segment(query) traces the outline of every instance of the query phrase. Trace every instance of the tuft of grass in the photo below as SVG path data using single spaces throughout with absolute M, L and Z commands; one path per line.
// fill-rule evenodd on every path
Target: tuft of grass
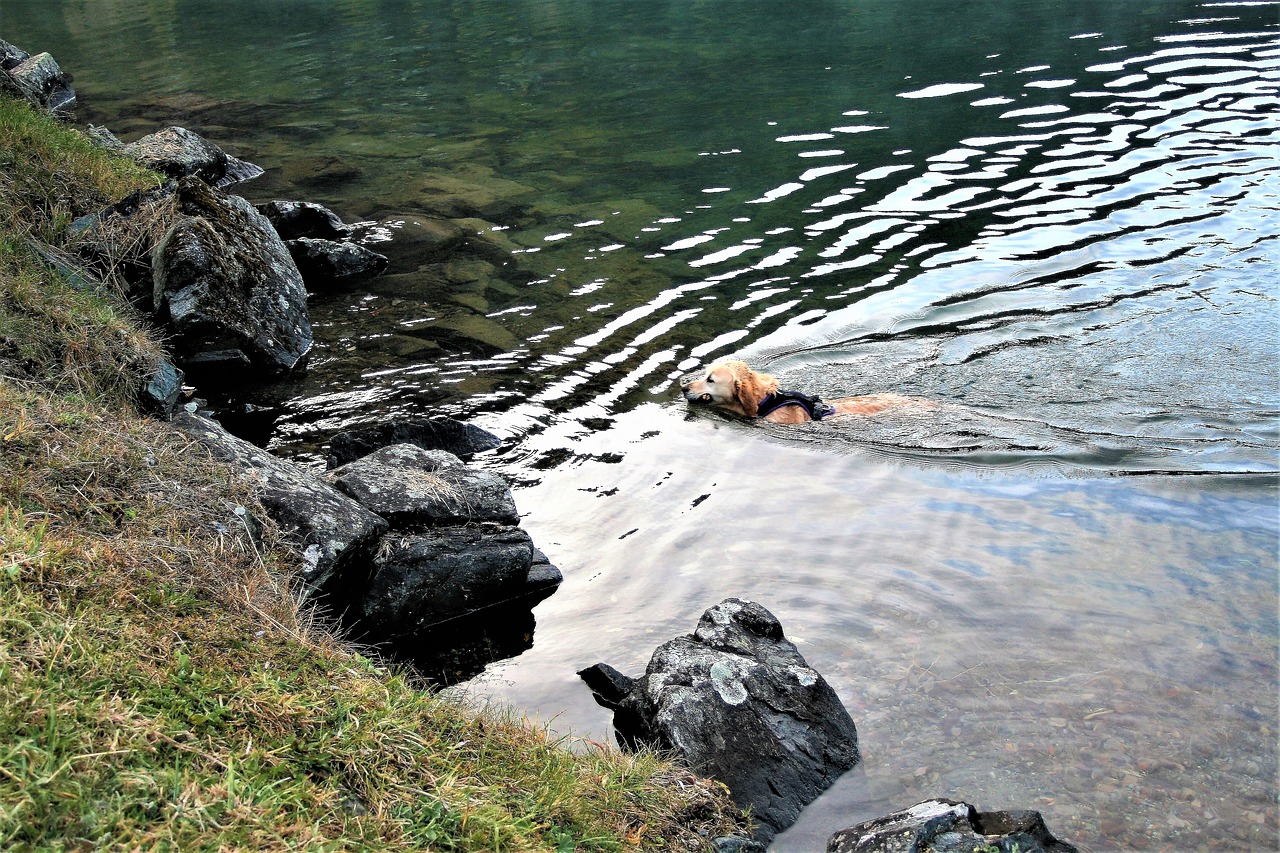
M 744 831 L 743 819 L 722 788 L 652 754 L 626 755 L 600 745 L 566 743 L 519 719 L 468 709 L 419 691 L 409 675 L 384 668 L 328 633 L 293 592 L 299 561 L 241 482 L 187 438 L 131 409 L 132 391 L 161 348 L 109 291 L 53 265 L 68 221 L 150 181 L 100 151 L 85 149 L 68 130 L 0 98 L 0 733 L 0 849 L 545 850 L 705 849 L 715 836 Z
M 162 176 L 141 167 L 127 158 L 107 153 L 89 137 L 74 128 L 57 123 L 27 103 L 0 97 L 0 230 L 11 235 L 26 235 L 53 246 L 61 243 L 69 222 L 117 201 L 134 191 L 159 186 Z

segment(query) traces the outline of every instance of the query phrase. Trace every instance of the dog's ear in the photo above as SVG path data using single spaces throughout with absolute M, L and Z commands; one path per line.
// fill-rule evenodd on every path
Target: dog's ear
M 731 367 L 734 378 L 734 395 L 747 417 L 755 417 L 758 413 L 758 402 L 778 387 L 776 380 L 771 376 L 753 371 L 744 363 L 739 361 L 726 363 Z

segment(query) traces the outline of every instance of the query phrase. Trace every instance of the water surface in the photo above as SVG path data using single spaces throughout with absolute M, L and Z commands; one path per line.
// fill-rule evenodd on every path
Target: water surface
M 499 432 L 509 445 L 481 462 L 515 481 L 526 528 L 566 574 L 561 591 L 538 607 L 533 649 L 491 668 L 467 689 L 588 739 L 608 740 L 609 720 L 572 673 L 600 659 L 638 675 L 655 645 L 692 628 L 703 609 L 732 594 L 767 605 L 853 713 L 866 759 L 774 846 L 819 851 L 832 829 L 937 795 L 1043 812 L 1053 832 L 1088 849 L 1252 849 L 1273 847 L 1277 831 L 1277 310 L 1280 5 L 1269 2 L 818 2 L 803 4 L 560 2 L 4 2 L 0 38 L 52 54 L 75 75 L 84 115 L 129 139 L 169 123 L 183 123 L 269 170 L 245 195 L 317 199 L 389 236 L 390 273 L 355 291 L 312 298 L 317 344 L 309 373 L 293 382 L 241 390 L 229 404 L 261 407 L 233 422 L 281 452 L 315 462 L 334 431 L 394 415 L 452 413 Z M 742 355 L 798 388 L 829 395 L 891 390 L 930 399 L 938 408 L 785 429 L 688 414 L 672 397 L 677 377 L 725 355 Z M 416 228 L 445 217 L 488 245 L 443 262 L 421 253 Z

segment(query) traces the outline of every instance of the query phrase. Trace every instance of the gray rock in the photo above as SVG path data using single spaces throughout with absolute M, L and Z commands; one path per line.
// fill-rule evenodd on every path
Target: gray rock
M 305 285 L 287 249 L 265 217 L 244 199 L 218 192 L 194 177 L 181 179 L 176 193 L 181 215 L 153 250 L 151 260 L 156 314 L 175 332 L 174 350 L 181 363 L 190 370 L 202 370 L 211 378 L 214 369 L 230 369 L 233 376 L 249 366 L 271 375 L 283 374 L 298 366 L 312 345 L 312 331 L 307 311 Z
M 174 425 L 194 438 L 216 458 L 231 464 L 241 477 L 256 486 L 259 498 L 268 513 L 302 552 L 304 564 L 302 579 L 309 589 L 318 591 L 342 580 L 348 570 L 365 571 L 376 540 L 387 530 L 387 522 L 326 484 L 319 482 L 310 472 L 227 433 L 218 423 L 180 411 L 173 419 Z
M 388 534 L 381 541 L 374 560 L 374 573 L 361 605 L 361 628 L 383 638 L 416 633 L 487 608 L 521 599 L 529 607 L 555 590 L 561 576 L 534 547 L 527 533 L 518 528 L 493 525 L 469 525 L 427 531 L 418 535 Z
M 6 71 L 22 90 L 31 102 L 55 114 L 69 114 L 77 98 L 71 84 L 71 75 L 63 72 L 50 54 L 41 53 L 26 58 Z
M 305 237 L 339 240 L 345 240 L 351 236 L 353 229 L 345 224 L 334 212 L 321 205 L 309 202 L 278 200 L 258 204 L 258 209 L 272 224 L 283 240 L 290 240 Z
M 489 521 L 513 525 L 519 519 L 510 487 L 496 475 L 468 468 L 458 457 L 443 451 L 429 451 L 410 444 L 399 444 L 384 448 L 329 472 L 323 479 L 366 508 L 385 518 L 397 529 L 410 529 L 476 521 Z
M 624 748 L 645 744 L 676 751 L 696 771 L 725 783 L 739 806 L 750 807 L 758 824 L 757 839 L 766 842 L 794 822 L 800 811 L 860 759 L 854 723 L 827 682 L 807 664 L 794 645 L 785 639 L 779 621 L 760 604 L 730 598 L 704 613 L 694 634 L 667 642 L 655 651 L 644 675 L 618 704 L 613 725 Z
M 126 154 L 126 145 L 114 135 L 108 128 L 89 124 L 85 130 L 86 135 L 108 151 L 119 154 Z
M 155 367 L 142 389 L 141 402 L 143 410 L 154 412 L 167 418 L 172 416 L 183 387 L 184 373 L 165 359 Z
M 425 450 L 443 450 L 463 459 L 501 446 L 501 440 L 493 434 L 474 425 L 446 418 L 432 418 L 386 422 L 374 426 L 338 433 L 331 441 L 328 467 L 332 469 L 356 460 L 377 450 L 395 444 L 413 444 Z
M 10 70 L 29 58 L 30 54 L 24 50 L 0 38 L 0 70 Z
M 349 241 L 339 242 L 321 238 L 302 237 L 288 240 L 286 244 L 307 285 L 314 290 L 325 290 L 361 281 L 379 274 L 387 267 L 388 258 Z
M 213 186 L 223 187 L 259 176 L 265 171 L 257 166 L 229 155 L 218 146 L 191 131 L 181 127 L 168 127 L 144 137 L 124 147 L 124 151 L 141 165 L 175 179 L 194 176 Z
M 934 799 L 922 802 L 905 810 L 839 831 L 832 836 L 826 849 L 830 853 L 995 853 L 1077 853 L 1074 846 L 1056 839 L 1048 830 L 1039 811 L 1012 811 L 980 812 L 969 804 L 943 799 Z

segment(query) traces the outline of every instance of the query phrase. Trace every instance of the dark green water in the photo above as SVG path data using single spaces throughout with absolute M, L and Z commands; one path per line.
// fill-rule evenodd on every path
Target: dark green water
M 600 658 L 637 673 L 651 650 L 726 595 L 751 597 L 768 606 L 851 708 L 868 758 L 776 844 L 779 850 L 820 850 L 831 829 L 936 795 L 1043 811 L 1053 831 L 1089 849 L 1270 849 L 1276 839 L 1278 347 L 1280 4 L 1216 2 L 815 2 L 807 4 L 558 2 L 0 2 L 0 38 L 52 54 L 75 75 L 83 115 L 126 138 L 181 123 L 268 169 L 243 195 L 317 199 L 389 236 L 390 273 L 356 292 L 314 298 L 317 345 L 307 376 L 242 393 L 266 413 L 237 423 L 282 452 L 315 459 L 336 430 L 396 414 L 445 413 L 474 420 L 511 440 L 484 463 L 514 480 L 526 527 L 567 576 L 563 588 L 539 607 L 533 649 L 487 670 L 469 689 L 588 738 L 605 739 L 609 722 L 572 673 Z M 776 430 L 687 416 L 672 394 L 676 377 L 724 355 L 743 355 L 797 387 L 829 395 L 893 390 L 938 401 L 937 411 Z M 419 224 L 445 218 L 486 239 L 488 250 L 440 264 L 418 251 Z

